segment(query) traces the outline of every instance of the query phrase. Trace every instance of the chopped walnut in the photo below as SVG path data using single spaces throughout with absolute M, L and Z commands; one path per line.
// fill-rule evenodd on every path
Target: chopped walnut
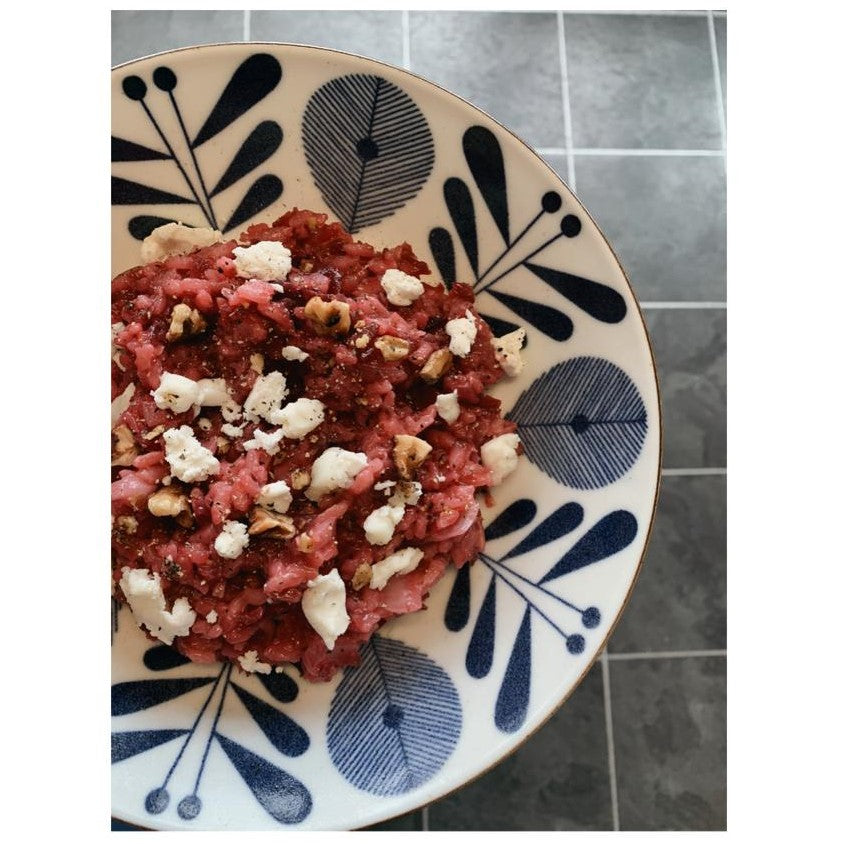
M 147 499 L 147 507 L 150 513 L 157 517 L 178 516 L 184 512 L 191 510 L 187 496 L 177 488 L 171 485 L 155 492 Z
M 118 516 L 115 522 L 117 529 L 122 532 L 128 534 L 133 534 L 137 531 L 138 525 L 137 519 L 133 516 L 124 515 L 122 516 Z
M 398 470 L 400 477 L 406 480 L 413 478 L 416 469 L 427 457 L 432 450 L 432 446 L 420 438 L 410 435 L 395 435 L 394 439 L 393 458 Z
M 374 344 L 379 350 L 386 361 L 392 361 L 401 359 L 407 356 L 410 350 L 411 345 L 409 341 L 390 335 L 385 335 L 376 340 Z
M 437 350 L 430 355 L 420 371 L 420 376 L 427 384 L 434 384 L 447 372 L 451 369 L 453 357 L 448 348 L 443 348 Z
M 196 309 L 191 309 L 186 303 L 179 303 L 173 309 L 171 316 L 171 322 L 165 339 L 170 342 L 201 333 L 207 326 L 205 321 Z
M 217 451 L 221 454 L 226 454 L 229 449 L 231 444 L 229 440 L 221 436 L 217 436 Z
M 311 536 L 307 533 L 304 533 L 297 536 L 295 542 L 298 550 L 304 553 L 310 553 L 314 547 L 314 542 Z
M 116 427 L 112 432 L 112 466 L 131 466 L 134 460 L 139 455 L 132 432 L 127 426 L 122 424 Z
M 309 470 L 303 469 L 296 469 L 291 474 L 291 480 L 290 485 L 293 490 L 300 490 L 305 488 L 310 485 L 311 478 Z
M 350 307 L 346 302 L 336 301 L 324 301 L 318 295 L 308 301 L 304 308 L 305 317 L 310 321 L 316 333 L 322 335 L 331 335 L 338 336 L 346 334 L 350 331 L 351 325 Z
M 148 441 L 156 438 L 159 436 L 167 429 L 165 425 L 160 425 L 155 428 L 144 434 L 144 439 Z
M 275 513 L 262 507 L 255 507 L 250 514 L 250 524 L 248 530 L 248 535 L 261 535 L 275 539 L 289 539 L 295 535 L 295 529 L 293 519 L 288 516 Z
M 263 374 L 265 361 L 264 355 L 260 353 L 250 355 L 250 368 L 261 376 Z
M 371 564 L 363 563 L 356 568 L 356 569 L 351 582 L 352 588 L 357 591 L 369 585 L 371 580 L 372 572 Z

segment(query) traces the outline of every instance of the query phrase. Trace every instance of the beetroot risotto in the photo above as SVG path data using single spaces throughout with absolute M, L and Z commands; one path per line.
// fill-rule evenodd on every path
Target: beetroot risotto
M 253 225 L 237 240 L 223 241 L 219 233 L 171 224 L 156 230 L 142 245 L 142 260 L 149 262 L 118 275 L 112 282 L 112 500 L 114 596 L 130 606 L 140 627 L 196 662 L 234 661 L 244 670 L 264 673 L 293 662 L 310 681 L 328 681 L 340 667 L 357 664 L 360 648 L 387 619 L 418 610 L 449 564 L 460 567 L 473 560 L 485 543 L 476 492 L 485 493 L 515 469 L 521 448 L 514 424 L 501 417 L 500 401 L 484 393 L 493 382 L 521 372 L 522 329 L 497 340 L 475 310 L 472 288 L 458 283 L 449 290 L 434 281 L 408 244 L 381 251 L 357 241 L 325 215 L 295 209 L 269 225 Z

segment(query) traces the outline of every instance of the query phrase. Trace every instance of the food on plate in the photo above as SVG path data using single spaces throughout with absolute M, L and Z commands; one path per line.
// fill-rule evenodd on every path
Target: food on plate
M 340 667 L 356 664 L 360 648 L 387 619 L 417 610 L 450 564 L 460 567 L 473 560 L 485 543 L 477 492 L 486 493 L 515 470 L 522 449 L 513 423 L 501 417 L 500 402 L 485 391 L 498 380 L 521 372 L 522 330 L 498 339 L 475 309 L 471 286 L 437 284 L 407 243 L 384 251 L 356 240 L 325 215 L 295 208 L 271 224 L 253 224 L 236 240 L 225 240 L 219 232 L 171 224 L 152 233 L 142 249 L 151 262 L 119 274 L 112 282 L 112 570 L 115 598 L 130 605 L 136 621 L 147 633 L 197 662 L 229 660 L 244 670 L 265 673 L 294 662 L 308 680 L 328 681 Z

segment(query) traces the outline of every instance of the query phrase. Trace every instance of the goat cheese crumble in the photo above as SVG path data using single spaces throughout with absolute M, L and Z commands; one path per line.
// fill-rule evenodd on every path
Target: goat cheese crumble
M 195 437 L 193 430 L 188 425 L 183 425 L 178 428 L 167 429 L 162 435 L 165 443 L 165 458 L 171 468 L 172 474 L 177 478 L 187 483 L 206 480 L 210 475 L 216 475 L 220 469 L 220 463 L 210 450 L 203 446 Z
M 122 568 L 122 574 L 119 584 L 126 597 L 138 626 L 145 626 L 151 634 L 167 645 L 171 645 L 175 636 L 187 636 L 196 618 L 196 614 L 185 597 L 176 599 L 170 611 L 166 610 L 166 601 L 161 585 L 160 575 L 145 568 L 132 569 L 127 566 Z
M 424 286 L 420 280 L 397 269 L 387 269 L 381 279 L 381 285 L 387 296 L 388 301 L 392 304 L 398 306 L 409 306 L 423 294 Z
M 308 582 L 308 587 L 302 596 L 301 605 L 306 619 L 313 629 L 319 634 L 329 651 L 333 650 L 337 637 L 343 634 L 348 629 L 350 618 L 346 610 L 346 592 L 345 585 L 337 569 L 333 569 L 327 574 L 318 576 Z
M 469 353 L 477 334 L 477 327 L 475 317 L 468 308 L 465 312 L 466 316 L 449 320 L 446 324 L 445 329 L 450 338 L 449 350 L 458 357 L 466 357 Z
M 233 250 L 234 262 L 238 276 L 251 279 L 258 279 L 266 282 L 281 281 L 287 278 L 292 266 L 290 250 L 281 243 L 273 241 L 262 241 L 247 247 L 237 247 Z

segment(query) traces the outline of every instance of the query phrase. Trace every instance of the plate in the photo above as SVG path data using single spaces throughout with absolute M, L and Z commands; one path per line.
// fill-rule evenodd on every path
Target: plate
M 253 221 L 271 221 L 293 206 L 323 211 L 378 248 L 408 241 L 446 285 L 458 279 L 474 285 L 479 309 L 498 336 L 521 325 L 527 330 L 526 370 L 493 389 L 518 427 L 526 455 L 484 512 L 487 547 L 475 564 L 447 573 L 428 597 L 427 610 L 388 622 L 364 649 L 361 665 L 324 684 L 308 684 L 293 666 L 272 675 L 244 675 L 228 667 L 196 665 L 142 635 L 127 609 L 112 612 L 112 784 L 114 817 L 154 829 L 353 829 L 378 822 L 440 798 L 493 766 L 539 728 L 572 692 L 598 655 L 626 603 L 641 565 L 655 506 L 660 464 L 661 427 L 655 368 L 641 313 L 618 260 L 591 217 L 557 176 L 526 144 L 474 106 L 424 79 L 373 60 L 316 47 L 252 43 L 198 46 L 130 62 L 112 70 L 112 246 L 114 274 L 140 262 L 140 240 L 157 225 L 173 220 L 236 234 Z

